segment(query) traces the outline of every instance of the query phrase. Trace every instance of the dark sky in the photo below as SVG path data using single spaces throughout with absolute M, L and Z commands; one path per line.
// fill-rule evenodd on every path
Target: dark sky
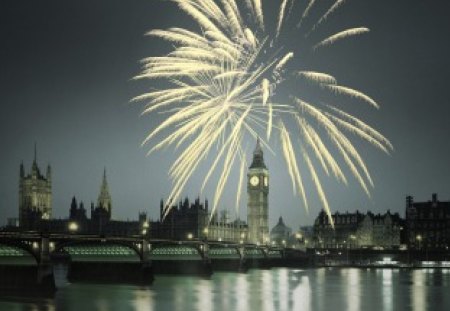
M 139 147 L 147 132 L 155 126 L 155 119 L 149 116 L 139 117 L 142 106 L 128 103 L 131 98 L 142 93 L 150 87 L 150 81 L 130 81 L 140 70 L 139 60 L 150 55 L 160 55 L 170 47 L 157 39 L 142 36 L 147 30 L 187 24 L 172 4 L 163 1 L 149 0 L 88 0 L 66 1 L 2 0 L 0 4 L 0 146 L 0 225 L 5 223 L 7 217 L 17 217 L 19 164 L 23 160 L 27 171 L 32 164 L 34 141 L 38 146 L 38 163 L 43 170 L 49 162 L 53 170 L 53 208 L 55 217 L 66 217 L 72 195 L 87 203 L 96 199 L 99 191 L 103 168 L 106 167 L 113 201 L 113 217 L 119 219 L 136 219 L 139 211 L 147 210 L 152 218 L 157 218 L 159 199 L 167 196 L 170 188 L 167 171 L 174 157 L 171 149 L 146 157 L 146 149 Z M 405 195 L 411 194 L 418 200 L 428 200 L 433 192 L 437 192 L 442 200 L 450 200 L 449 136 L 450 132 L 449 78 L 450 74 L 450 20 L 448 16 L 450 2 L 446 0 L 349 0 L 344 8 L 331 20 L 329 26 L 339 30 L 346 26 L 367 26 L 372 31 L 364 36 L 340 43 L 317 58 L 323 68 L 337 77 L 345 85 L 350 85 L 367 93 L 382 105 L 380 110 L 370 112 L 369 123 L 386 135 L 394 145 L 395 151 L 388 157 L 367 144 L 358 144 L 374 179 L 375 186 L 370 200 L 351 177 L 348 188 L 331 180 L 323 180 L 333 210 L 383 212 L 388 209 L 403 214 Z M 270 201 L 270 219 L 272 227 L 281 214 L 292 228 L 312 223 L 320 208 L 314 194 L 311 195 L 311 211 L 308 216 L 301 207 L 300 200 L 292 195 L 290 182 L 281 157 L 265 153 L 271 176 Z M 198 196 L 198 176 L 184 193 L 190 197 Z M 233 208 L 231 192 L 227 190 L 221 207 Z M 210 189 L 203 194 L 212 200 L 212 193 Z

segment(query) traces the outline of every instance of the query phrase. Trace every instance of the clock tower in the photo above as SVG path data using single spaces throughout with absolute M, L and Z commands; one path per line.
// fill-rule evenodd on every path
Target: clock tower
M 256 244 L 265 244 L 269 242 L 268 211 L 269 174 L 263 158 L 263 152 L 261 147 L 259 138 L 258 137 L 255 149 L 253 153 L 253 159 L 248 171 L 247 178 L 247 187 L 248 199 L 247 204 L 248 220 L 248 242 Z

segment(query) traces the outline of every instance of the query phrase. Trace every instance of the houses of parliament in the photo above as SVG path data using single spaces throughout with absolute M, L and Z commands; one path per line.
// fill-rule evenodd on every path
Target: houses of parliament
M 52 189 L 51 168 L 49 164 L 45 176 L 41 172 L 38 166 L 36 148 L 30 174 L 26 174 L 23 162 L 20 166 L 19 193 L 19 230 L 34 230 L 54 232 L 66 232 L 75 230 L 79 233 L 119 235 L 145 234 L 155 238 L 162 238 L 183 240 L 188 239 L 207 239 L 220 241 L 241 242 L 259 244 L 265 244 L 270 242 L 268 219 L 269 173 L 264 161 L 263 151 L 258 138 L 253 154 L 252 161 L 247 173 L 247 222 L 237 219 L 231 221 L 227 211 L 216 212 L 212 215 L 209 209 L 207 199 L 203 202 L 198 198 L 192 202 L 187 198 L 172 206 L 169 213 L 163 218 L 163 210 L 167 207 L 161 199 L 160 206 L 160 219 L 156 221 L 148 221 L 146 213 L 139 213 L 137 221 L 120 221 L 112 219 L 112 202 L 105 169 L 96 204 L 91 203 L 89 218 L 83 202 L 78 203 L 77 199 L 73 196 L 69 211 L 69 217 L 65 219 L 52 219 Z

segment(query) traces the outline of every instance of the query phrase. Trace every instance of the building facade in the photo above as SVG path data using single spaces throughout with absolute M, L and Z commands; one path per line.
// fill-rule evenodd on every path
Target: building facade
M 313 246 L 317 248 L 371 248 L 376 247 L 389 249 L 390 248 L 398 248 L 401 243 L 401 232 L 404 228 L 404 223 L 398 214 L 391 214 L 389 211 L 384 214 L 374 214 L 370 212 L 364 214 L 357 211 L 354 213 L 342 213 L 337 212 L 332 215 L 335 228 L 333 229 L 326 213 L 321 211 L 315 221 L 314 225 Z
M 450 246 L 450 201 L 439 201 L 437 194 L 433 194 L 431 201 L 421 202 L 414 202 L 413 197 L 411 196 L 406 197 L 406 211 L 405 215 L 407 227 L 407 243 L 409 248 L 425 250 L 431 249 L 440 250 L 447 250 Z
M 19 189 L 19 226 L 27 226 L 27 222 L 30 216 L 38 217 L 44 219 L 50 219 L 52 215 L 52 192 L 51 169 L 50 165 L 48 165 L 45 177 L 41 172 L 37 163 L 37 152 L 35 146 L 34 158 L 30 174 L 25 174 L 25 170 L 22 162 L 20 166 Z

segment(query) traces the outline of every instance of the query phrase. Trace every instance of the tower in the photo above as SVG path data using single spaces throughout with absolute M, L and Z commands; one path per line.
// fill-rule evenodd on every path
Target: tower
M 106 169 L 104 169 L 103 179 L 102 182 L 100 191 L 97 202 L 97 206 L 98 208 L 102 208 L 104 210 L 108 213 L 109 217 L 111 217 L 111 212 L 112 204 L 111 197 L 109 191 L 106 174 Z
M 261 244 L 269 243 L 268 212 L 269 175 L 269 174 L 264 162 L 262 148 L 258 137 L 255 149 L 253 153 L 253 159 L 247 174 L 247 189 L 248 199 L 247 203 L 248 221 L 248 240 L 250 243 Z
M 23 227 L 28 225 L 30 218 L 33 214 L 41 219 L 50 219 L 52 214 L 52 198 L 51 175 L 51 168 L 48 164 L 46 175 L 42 175 L 37 163 L 37 149 L 35 144 L 34 157 L 30 174 L 26 175 L 23 163 L 23 161 L 20 166 L 19 183 L 19 225 Z

